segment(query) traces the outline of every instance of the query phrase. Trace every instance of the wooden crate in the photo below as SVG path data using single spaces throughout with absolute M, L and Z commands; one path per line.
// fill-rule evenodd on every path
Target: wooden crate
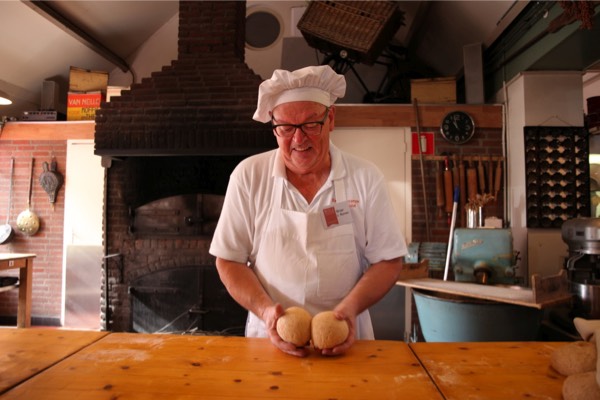
M 420 79 L 415 79 L 411 80 L 411 99 L 416 99 L 420 103 L 456 103 L 456 82 L 455 78 L 449 77 L 442 77 L 444 78 Z

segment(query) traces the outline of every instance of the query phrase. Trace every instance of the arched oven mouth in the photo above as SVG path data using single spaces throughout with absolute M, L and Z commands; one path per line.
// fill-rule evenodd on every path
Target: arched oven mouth
M 141 276 L 130 283 L 129 292 L 131 297 L 132 325 L 133 332 L 154 333 L 169 333 L 203 335 L 243 336 L 247 312 L 233 300 L 221 282 L 214 265 L 197 265 L 163 269 Z

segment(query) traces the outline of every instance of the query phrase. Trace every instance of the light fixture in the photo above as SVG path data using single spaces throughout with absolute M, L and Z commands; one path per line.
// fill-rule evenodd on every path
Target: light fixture
M 0 91 L 0 105 L 8 105 L 12 104 L 12 102 L 7 94 L 1 90 Z

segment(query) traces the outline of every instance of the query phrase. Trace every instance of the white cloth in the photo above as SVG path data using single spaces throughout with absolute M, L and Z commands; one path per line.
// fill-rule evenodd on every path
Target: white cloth
M 277 149 L 245 159 L 232 173 L 220 219 L 209 251 L 214 256 L 254 266 L 260 249 L 269 239 L 265 232 L 268 225 L 275 193 L 281 193 L 281 209 L 307 214 L 306 221 L 320 221 L 319 210 L 333 202 L 335 191 L 333 182 L 342 181 L 347 201 L 354 206 L 350 208 L 354 224 L 343 227 L 353 234 L 358 272 L 352 276 L 355 283 L 370 264 L 407 255 L 405 239 L 395 217 L 383 175 L 372 163 L 342 152 L 330 143 L 332 168 L 329 178 L 309 205 L 302 196 L 285 178 L 285 167 Z M 316 301 L 311 297 L 307 304 L 311 313 L 331 309 L 340 300 L 338 295 L 328 300 L 321 299 Z M 372 338 L 370 319 L 366 319 L 358 338 Z M 294 297 L 282 302 L 283 307 L 297 303 L 306 302 L 306 298 Z M 330 284 L 334 286 L 340 283 L 336 274 Z M 302 288 L 311 296 L 313 288 Z M 266 288 L 273 295 L 275 287 Z M 281 287 L 278 292 L 290 290 L 286 287 Z M 262 282 L 267 278 L 259 275 Z
M 346 82 L 344 76 L 335 72 L 332 68 L 327 65 L 311 66 L 292 71 L 276 69 L 271 78 L 263 81 L 259 87 L 257 106 L 253 119 L 265 123 L 271 120 L 269 113 L 279 104 L 298 101 L 313 101 L 329 107 L 339 98 L 344 96 L 346 88 Z

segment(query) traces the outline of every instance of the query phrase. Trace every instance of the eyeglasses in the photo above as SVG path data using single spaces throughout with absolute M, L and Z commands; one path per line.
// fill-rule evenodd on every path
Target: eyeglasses
M 306 122 L 299 124 L 273 124 L 274 120 L 273 115 L 271 119 L 272 127 L 277 136 L 284 138 L 289 138 L 293 136 L 298 128 L 305 134 L 308 136 L 316 136 L 321 134 L 323 126 L 328 116 L 329 107 L 326 107 L 323 119 L 320 121 L 314 121 Z

